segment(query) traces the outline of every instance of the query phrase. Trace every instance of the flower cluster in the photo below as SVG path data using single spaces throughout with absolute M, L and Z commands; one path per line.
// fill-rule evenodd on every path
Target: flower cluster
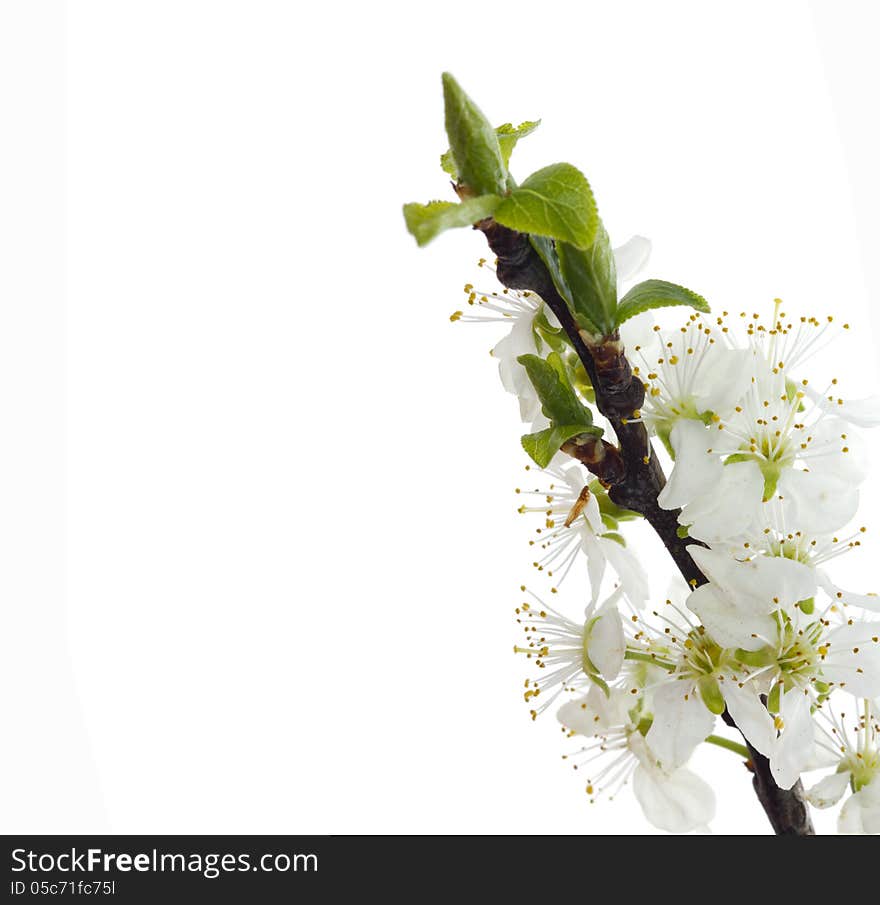
M 621 325 L 621 337 L 634 373 L 645 386 L 645 405 L 631 417 L 643 423 L 672 468 L 657 503 L 678 513 L 679 536 L 690 540 L 687 550 L 706 581 L 688 586 L 678 578 L 658 597 L 626 536 L 640 517 L 615 505 L 602 485 L 560 452 L 541 473 L 529 465 L 528 485 L 517 489 L 521 512 L 533 520 L 533 563 L 560 599 L 568 595 L 570 571 L 582 562 L 590 588 L 583 617 L 571 618 L 533 596 L 516 610 L 523 636 L 514 648 L 532 661 L 536 672 L 526 680 L 524 695 L 533 718 L 555 705 L 559 722 L 578 747 L 564 756 L 581 773 L 589 800 L 611 796 L 629 780 L 646 817 L 661 830 L 684 832 L 706 827 L 715 812 L 713 789 L 687 766 L 697 746 L 709 742 L 748 758 L 762 753 L 779 788 L 791 789 L 806 771 L 830 769 L 806 794 L 815 807 L 829 807 L 848 795 L 839 816 L 840 832 L 880 833 L 880 596 L 845 590 L 833 575 L 833 561 L 860 546 L 866 529 L 855 523 L 860 485 L 867 473 L 862 429 L 880 425 L 880 399 L 843 400 L 836 379 L 814 387 L 805 369 L 811 357 L 849 328 L 829 318 L 790 317 L 776 299 L 768 316 L 692 313 L 683 325 L 664 330 L 645 312 Z M 534 293 L 482 291 L 466 286 L 471 313 L 455 312 L 452 320 L 509 322 L 509 332 L 493 349 L 505 388 L 518 397 L 522 419 L 535 431 L 548 427 L 539 396 L 518 359 L 557 350 L 570 365 L 570 384 L 586 405 L 595 398 L 553 315 Z M 616 252 L 618 280 L 628 281 L 645 262 L 650 244 L 638 237 Z M 715 730 L 722 713 L 732 719 L 750 748 Z

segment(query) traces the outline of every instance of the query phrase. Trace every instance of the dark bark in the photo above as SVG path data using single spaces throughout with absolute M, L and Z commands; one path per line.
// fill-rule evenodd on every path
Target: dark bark
M 643 424 L 637 418 L 646 393 L 641 380 L 633 374 L 618 336 L 594 337 L 579 328 L 568 306 L 557 290 L 547 269 L 526 235 L 510 230 L 489 219 L 477 224 L 497 258 L 497 274 L 502 284 L 509 288 L 534 292 L 541 297 L 559 321 L 590 378 L 595 391 L 597 408 L 610 422 L 618 442 L 617 448 L 606 440 L 587 439 L 567 443 L 562 450 L 578 460 L 609 487 L 609 496 L 618 505 L 641 513 L 655 530 L 687 582 L 695 587 L 707 581 L 685 549 L 696 541 L 678 536 L 678 510 L 663 510 L 656 500 L 666 481 Z M 754 789 L 777 835 L 810 835 L 814 833 L 799 781 L 792 790 L 782 790 L 774 782 L 767 759 L 746 742 L 751 755 Z M 725 723 L 736 728 L 732 718 L 725 712 Z

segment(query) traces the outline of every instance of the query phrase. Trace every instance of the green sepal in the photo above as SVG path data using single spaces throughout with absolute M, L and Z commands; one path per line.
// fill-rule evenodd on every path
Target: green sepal
M 778 682 L 773 685 L 768 696 L 766 705 L 769 712 L 777 715 L 781 709 L 781 697 L 783 684 Z
M 764 647 L 756 651 L 749 651 L 737 648 L 734 654 L 736 660 L 745 665 L 755 667 L 762 667 L 767 666 L 775 662 L 776 656 L 772 648 Z
M 684 539 L 689 537 L 689 525 L 679 525 L 676 529 L 676 534 L 679 539 Z
M 613 541 L 617 543 L 622 547 L 626 548 L 626 540 L 620 533 L 616 532 L 607 532 L 600 535 L 600 537 L 608 539 Z
M 600 516 L 603 526 L 610 532 L 617 532 L 619 528 L 619 524 L 618 520 L 602 512 Z
M 724 712 L 726 705 L 717 679 L 711 675 L 703 675 L 698 678 L 697 683 L 697 688 L 701 698 L 708 710 L 714 714 L 719 715 Z
M 804 614 L 809 615 L 813 614 L 815 607 L 815 597 L 811 597 L 798 601 L 796 604 Z
M 533 331 L 539 350 L 542 343 L 546 343 L 553 352 L 561 353 L 569 347 L 569 341 L 561 327 L 556 328 L 552 327 L 542 306 L 542 308 L 532 321 Z

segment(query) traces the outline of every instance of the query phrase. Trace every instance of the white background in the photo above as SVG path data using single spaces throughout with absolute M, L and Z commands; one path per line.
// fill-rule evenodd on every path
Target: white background
M 563 741 L 553 723 L 531 724 L 520 696 L 526 665 L 511 654 L 519 583 L 531 579 L 526 527 L 514 512 L 522 465 L 515 402 L 502 392 L 486 350 L 499 338 L 492 328 L 449 325 L 483 245 L 464 229 L 419 252 L 403 228 L 400 204 L 449 194 L 436 157 L 445 146 L 439 73 L 449 68 L 495 122 L 543 117 L 542 128 L 516 151 L 516 174 L 565 158 L 588 173 L 612 239 L 644 234 L 655 242 L 650 275 L 685 282 L 722 309 L 758 308 L 780 295 L 792 311 L 842 314 L 859 329 L 834 366 L 844 393 L 861 396 L 877 388 L 878 223 L 876 10 L 866 3 L 584 3 L 303 4 L 291 2 L 82 2 L 63 4 L 19 1 L 0 5 L 2 231 L 0 235 L 0 579 L 2 590 L 4 832 L 335 832 L 624 833 L 649 831 L 630 795 L 589 808 L 580 783 L 559 761 Z M 718 833 L 765 833 L 762 815 L 733 756 L 713 749 L 698 757 L 699 768 L 719 778 Z M 870 552 L 847 564 L 849 585 L 870 588 Z M 880 501 L 869 486 L 864 518 Z

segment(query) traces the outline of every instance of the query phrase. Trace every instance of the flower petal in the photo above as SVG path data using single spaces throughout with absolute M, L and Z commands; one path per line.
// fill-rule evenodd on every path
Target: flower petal
M 782 699 L 781 716 L 784 724 L 770 757 L 771 772 L 778 786 L 783 789 L 790 789 L 796 782 L 809 763 L 814 742 L 814 735 L 810 704 L 810 697 L 799 690 L 794 690 L 785 694 Z
M 672 679 L 654 692 L 652 706 L 654 720 L 646 736 L 646 742 L 666 770 L 672 770 L 686 763 L 695 749 L 712 732 L 716 718 L 704 705 L 692 683 Z
M 687 603 L 689 609 L 696 614 L 716 642 L 724 648 L 742 648 L 746 650 L 755 651 L 765 646 L 776 633 L 776 623 L 767 613 L 756 610 L 753 605 L 742 599 L 734 599 L 724 594 L 713 584 L 709 583 L 698 588 L 689 596 Z
M 717 483 L 685 506 L 679 519 L 681 523 L 690 525 L 690 536 L 711 543 L 728 540 L 750 529 L 758 519 L 764 491 L 764 476 L 755 461 L 744 461 L 723 466 Z
M 631 238 L 621 245 L 613 249 L 613 253 L 618 281 L 620 283 L 625 283 L 635 278 L 645 267 L 651 254 L 652 244 L 649 239 L 636 235 Z
M 633 786 L 634 793 L 647 819 L 657 828 L 673 833 L 684 833 L 703 827 L 715 816 L 715 796 L 711 788 L 700 778 L 685 768 L 678 769 L 668 778 L 658 771 L 651 771 L 641 764 L 634 771 Z
M 773 719 L 750 684 L 741 689 L 735 682 L 726 682 L 723 688 L 724 696 L 728 711 L 739 729 L 753 747 L 766 756 L 771 754 L 776 743 L 777 733 Z
M 872 640 L 880 634 L 880 626 L 875 622 L 854 621 L 830 631 L 824 638 L 828 652 L 822 662 L 822 672 L 826 679 L 858 697 L 872 698 L 880 694 L 880 643 Z
M 814 806 L 821 809 L 830 807 L 838 803 L 849 786 L 850 776 L 848 772 L 829 774 L 806 792 L 806 799 Z
M 751 385 L 752 373 L 751 361 L 754 355 L 748 350 L 738 350 L 712 346 L 701 364 L 700 374 L 704 381 L 699 386 L 700 391 L 694 399 L 699 412 L 713 412 L 723 417 L 743 396 Z
M 611 597 L 599 610 L 598 617 L 591 627 L 587 648 L 588 657 L 606 680 L 616 679 L 623 665 L 626 647 L 621 616 L 617 607 L 616 597 Z
M 783 471 L 777 487 L 777 493 L 792 504 L 792 521 L 804 534 L 825 534 L 835 531 L 850 521 L 858 510 L 859 493 L 856 487 L 835 477 L 832 472 L 818 471 L 805 471 L 789 468 Z
M 676 509 L 716 489 L 722 476 L 723 466 L 717 457 L 708 454 L 709 440 L 709 429 L 700 422 L 690 419 L 682 418 L 674 425 L 670 434 L 670 442 L 676 455 L 675 464 L 668 480 L 658 497 L 658 504 L 664 509 Z

